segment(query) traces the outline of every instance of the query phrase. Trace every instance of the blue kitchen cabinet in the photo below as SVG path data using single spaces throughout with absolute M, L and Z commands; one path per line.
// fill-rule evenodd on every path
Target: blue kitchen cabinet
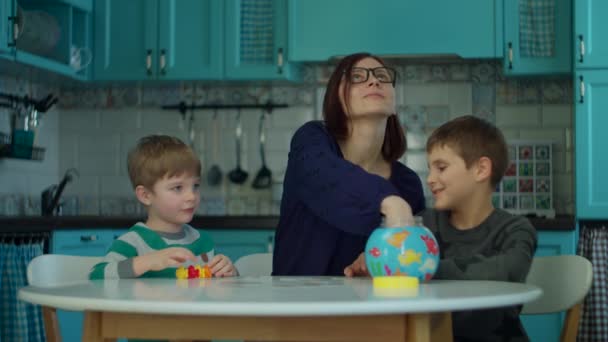
M 169 80 L 208 79 L 220 79 L 223 74 L 223 9 L 221 0 L 136 0 L 130 1 L 100 0 L 95 2 L 95 31 L 94 35 L 95 49 L 94 80 L 140 80 L 163 79 Z
M 520 6 L 526 4 L 529 0 L 504 0 L 504 63 L 504 75 L 525 75 L 568 74 L 572 73 L 572 56 L 571 52 L 572 36 L 572 0 L 552 0 L 541 3 L 546 6 L 552 3 L 554 16 L 552 21 L 543 22 L 540 14 L 537 18 L 536 26 L 532 26 L 535 32 L 528 32 L 522 29 L 522 21 L 527 18 L 520 15 Z M 536 46 L 541 45 L 532 43 L 540 40 L 547 44 L 545 49 L 528 49 L 524 46 Z M 548 27 L 553 27 L 553 34 L 549 31 Z
M 57 230 L 52 233 L 50 251 L 54 254 L 62 254 L 82 256 L 101 256 L 105 255 L 113 240 L 112 229 L 76 229 L 74 230 Z M 73 311 L 57 310 L 60 333 L 64 342 L 76 342 L 82 340 L 82 331 L 84 316 L 83 312 Z
M 215 244 L 215 252 L 218 254 L 223 254 L 227 256 L 234 262 L 243 256 L 256 253 L 265 253 L 272 252 L 274 248 L 274 237 L 275 229 L 261 230 L 255 230 L 225 229 L 218 229 L 208 228 L 204 230 L 210 234 Z
M 363 51 L 385 56 L 396 55 L 455 55 L 467 58 L 496 58 L 496 2 L 487 0 L 452 1 L 448 0 L 409 1 L 395 0 L 379 1 L 369 0 L 288 0 L 289 46 L 288 56 L 290 61 L 326 61 L 330 58 Z
M 228 0 L 224 2 L 226 7 L 225 36 L 225 78 L 239 80 L 276 80 L 281 79 L 296 80 L 300 78 L 300 67 L 288 62 L 287 17 L 287 0 L 268 0 L 264 1 L 248 0 Z
M 606 35 L 608 32 L 608 22 L 605 18 L 608 11 L 608 2 L 604 0 L 575 0 L 574 10 L 575 16 L 574 32 L 575 50 L 574 57 L 575 61 L 574 64 L 577 69 L 596 68 L 608 68 L 608 45 L 606 42 Z
M 47 1 L 27 0 L 7 0 L 0 3 L 0 56 L 8 60 L 15 61 L 20 65 L 30 66 L 81 80 L 87 80 L 90 72 L 88 67 L 77 68 L 71 64 L 71 49 L 90 50 L 92 0 L 51 0 Z M 16 74 L 21 71 L 11 64 L 8 69 Z M 84 52 L 82 59 L 85 59 L 92 54 Z M 43 33 L 37 32 L 36 30 L 47 30 Z M 21 19 L 16 19 L 18 13 Z M 23 23 L 16 26 L 15 23 Z
M 14 25 L 15 17 L 14 19 L 15 12 L 14 8 L 15 4 L 14 0 L 6 0 L 1 2 L 0 3 L 0 56 L 11 59 L 14 58 L 13 51 L 14 50 L 12 46 L 15 42 L 14 31 Z
M 98 80 L 108 79 L 113 80 L 136 80 L 154 76 L 152 64 L 157 61 L 156 46 L 157 30 L 153 28 L 156 23 L 157 7 L 157 1 L 135 0 L 128 1 L 96 0 L 94 11 L 94 48 L 95 54 L 93 79 Z
M 554 314 L 532 315 L 522 315 L 521 319 L 525 329 L 529 336 L 531 342 L 559 341 L 560 334 L 563 320 L 566 313 L 556 313 Z M 538 244 L 535 256 L 544 256 L 561 255 L 576 254 L 577 230 L 569 231 L 538 231 Z
M 578 219 L 605 219 L 608 215 L 608 176 L 608 155 L 604 150 L 606 134 L 608 127 L 608 83 L 608 69 L 598 70 L 584 70 L 578 69 L 574 78 L 575 91 L 575 111 L 576 171 L 575 175 L 576 187 L 576 214 Z

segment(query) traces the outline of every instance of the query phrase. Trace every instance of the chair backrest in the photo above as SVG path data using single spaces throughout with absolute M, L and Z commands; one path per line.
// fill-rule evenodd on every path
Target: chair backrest
M 592 282 L 592 265 L 586 258 L 576 255 L 562 255 L 558 256 L 535 257 L 532 262 L 531 268 L 525 283 L 536 285 L 543 290 L 543 295 L 535 301 L 524 304 L 521 314 L 539 314 L 559 312 L 567 310 L 582 301 L 588 292 Z
M 29 284 L 34 286 L 45 287 L 74 284 L 88 280 L 89 273 L 92 267 L 103 260 L 103 257 L 93 257 L 77 256 L 54 254 L 45 254 L 35 258 L 28 264 L 27 271 L 27 279 Z
M 244 256 L 240 258 L 235 262 L 235 266 L 241 276 L 267 276 L 271 275 L 272 271 L 272 265 L 273 253 L 258 253 Z

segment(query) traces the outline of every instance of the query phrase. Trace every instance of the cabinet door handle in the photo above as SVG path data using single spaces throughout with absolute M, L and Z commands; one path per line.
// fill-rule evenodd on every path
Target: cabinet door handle
M 89 236 L 82 235 L 80 238 L 81 241 L 84 242 L 88 242 L 97 241 L 98 239 L 97 235 L 87 235 Z
M 161 75 L 165 75 L 166 74 L 165 70 L 166 64 L 166 50 L 161 48 L 159 60 L 160 71 Z
M 146 61 L 145 59 L 147 75 L 150 76 L 152 75 L 152 50 L 150 49 L 149 48 L 146 52 Z
M 585 52 L 585 46 L 584 39 L 583 35 L 579 35 L 579 55 L 580 53 L 579 62 L 583 64 Z
M 579 84 L 580 82 L 579 88 L 579 92 L 580 96 L 579 103 L 584 103 L 585 90 L 585 86 L 583 76 L 579 76 Z
M 282 74 L 283 72 L 284 57 L 283 54 L 283 48 L 279 48 L 277 54 L 277 70 L 278 74 Z
M 513 51 L 512 42 L 509 42 L 508 45 L 508 69 L 511 70 L 513 69 Z
M 17 17 L 15 16 L 9 16 L 8 18 L 12 23 L 13 28 L 12 41 L 7 44 L 10 47 L 15 47 L 16 45 L 17 40 L 20 34 L 19 30 L 19 26 L 17 21 Z

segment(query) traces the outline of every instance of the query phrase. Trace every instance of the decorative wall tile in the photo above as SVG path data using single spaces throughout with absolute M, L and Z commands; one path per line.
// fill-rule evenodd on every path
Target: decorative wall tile
M 518 89 L 516 80 L 509 80 L 496 83 L 496 104 L 516 104 L 517 102 Z
M 477 83 L 494 83 L 496 78 L 496 68 L 495 64 L 489 63 L 478 63 L 473 66 L 471 72 L 472 76 L 471 77 L 472 82 Z
M 289 87 L 273 87 L 271 90 L 271 101 L 278 103 L 286 103 L 291 104 L 295 102 L 296 96 L 296 92 L 295 88 Z
M 471 68 L 470 64 L 467 64 L 464 63 L 460 64 L 450 64 L 449 67 L 449 79 L 452 81 L 470 81 L 471 79 Z
M 320 83 L 324 83 L 324 84 L 328 82 L 331 75 L 334 71 L 336 67 L 336 65 L 330 64 L 316 64 L 315 67 L 316 81 Z
M 303 106 L 303 105 L 310 106 L 313 104 L 313 90 L 314 89 L 306 87 L 308 88 L 300 88 L 296 89 L 296 99 L 294 104 L 296 105 Z
M 159 107 L 165 105 L 170 105 L 179 103 L 182 100 L 180 88 L 178 87 L 167 87 L 169 86 L 157 87 L 148 86 L 143 88 L 142 95 L 142 106 L 147 107 Z
M 435 82 L 444 82 L 448 80 L 450 75 L 449 70 L 449 66 L 447 65 L 441 64 L 431 65 L 431 80 Z
M 535 80 L 523 79 L 517 81 L 517 103 L 522 104 L 532 104 L 539 103 L 541 98 L 541 88 L 542 82 Z
M 542 83 L 542 102 L 546 104 L 568 104 L 572 103 L 572 83 L 570 79 L 552 79 L 550 80 L 544 80 Z
M 316 76 L 315 74 L 316 70 L 314 65 L 310 64 L 306 64 L 304 65 L 303 65 L 301 70 L 302 76 L 302 81 L 305 83 L 315 83 L 316 81 Z
M 403 70 L 404 70 L 404 75 L 403 80 L 404 78 L 405 83 L 414 83 L 427 82 L 432 79 L 431 69 L 431 65 L 406 65 Z
M 106 108 L 114 108 L 135 107 L 140 105 L 141 88 L 136 86 L 135 87 L 113 86 L 107 89 L 105 102 L 102 106 Z

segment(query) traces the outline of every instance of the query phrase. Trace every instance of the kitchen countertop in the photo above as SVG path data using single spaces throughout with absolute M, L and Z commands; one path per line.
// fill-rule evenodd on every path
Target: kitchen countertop
M 0 232 L 34 232 L 69 229 L 87 229 L 91 228 L 100 229 L 127 229 L 137 222 L 144 221 L 144 217 L 120 217 L 98 216 L 69 216 L 47 217 L 25 216 L 21 217 L 0 217 Z M 275 229 L 278 224 L 279 216 L 195 216 L 190 224 L 194 227 L 201 229 L 248 229 L 252 230 L 269 229 Z M 575 229 L 576 220 L 573 215 L 559 215 L 552 219 L 534 217 L 528 219 L 538 231 L 570 231 Z

